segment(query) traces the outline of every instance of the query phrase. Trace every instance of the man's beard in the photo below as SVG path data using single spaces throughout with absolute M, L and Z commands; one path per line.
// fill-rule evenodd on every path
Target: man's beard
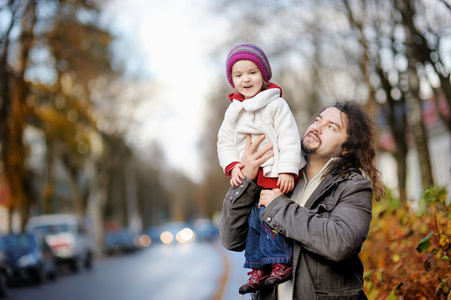
M 304 154 L 308 154 L 315 153 L 321 144 L 321 141 L 318 135 L 312 131 L 311 131 L 307 133 L 301 141 L 301 148 Z M 318 145 L 315 147 L 309 147 L 305 145 L 304 140 L 307 135 L 311 134 L 315 136 L 315 137 L 318 141 Z

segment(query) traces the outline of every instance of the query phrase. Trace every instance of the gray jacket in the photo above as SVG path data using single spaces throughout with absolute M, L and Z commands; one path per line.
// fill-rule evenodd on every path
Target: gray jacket
M 303 207 L 283 195 L 278 197 L 271 202 L 261 215 L 261 218 L 277 231 L 289 238 L 293 239 L 293 299 L 309 300 L 314 299 L 367 299 L 363 291 L 363 266 L 358 256 L 362 245 L 367 237 L 371 220 L 372 198 L 372 191 L 370 183 L 357 170 L 350 170 L 344 178 L 337 174 L 330 174 L 325 177 Z M 244 251 L 246 239 L 248 228 L 247 219 L 252 207 L 259 197 L 261 188 L 247 178 L 240 187 L 231 187 L 228 191 L 224 200 L 220 224 L 220 237 L 225 248 L 234 251 Z M 274 287 L 261 290 L 253 295 L 253 299 L 277 299 Z

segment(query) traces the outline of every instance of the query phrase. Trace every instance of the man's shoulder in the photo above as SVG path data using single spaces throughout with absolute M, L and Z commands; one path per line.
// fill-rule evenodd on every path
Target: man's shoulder
M 347 172 L 345 177 L 342 182 L 345 185 L 351 187 L 355 189 L 371 189 L 371 184 L 369 180 L 362 174 L 362 172 L 356 169 L 352 169 Z
M 362 173 L 359 169 L 355 168 L 348 168 L 345 173 L 343 177 L 341 173 L 341 172 L 337 170 L 337 171 L 331 173 L 332 178 L 332 182 L 338 183 L 341 184 L 350 184 L 354 185 L 359 184 L 367 185 L 371 186 L 370 182 Z
M 347 177 L 351 179 L 365 179 L 361 171 L 355 168 L 351 168 L 347 170 Z

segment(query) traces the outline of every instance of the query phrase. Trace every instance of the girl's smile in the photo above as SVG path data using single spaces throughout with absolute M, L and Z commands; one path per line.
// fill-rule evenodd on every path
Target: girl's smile
M 232 78 L 235 89 L 238 93 L 242 94 L 245 99 L 249 99 L 252 98 L 260 92 L 262 88 L 263 84 L 263 77 L 260 70 L 257 65 L 253 62 L 249 60 L 240 60 L 235 63 L 232 68 Z

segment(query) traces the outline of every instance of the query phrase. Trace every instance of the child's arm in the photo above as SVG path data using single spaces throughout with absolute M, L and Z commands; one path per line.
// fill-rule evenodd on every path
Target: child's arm
M 243 164 L 236 164 L 231 171 L 231 177 L 230 182 L 231 186 L 239 186 L 245 178 L 241 170 L 244 166 Z
M 230 165 L 234 164 L 240 161 L 236 142 L 234 138 L 234 133 L 235 125 L 230 119 L 230 106 L 226 113 L 223 121 L 218 132 L 217 150 L 219 162 L 221 167 L 228 177 L 230 177 Z
M 281 98 L 276 104 L 280 105 L 274 115 L 274 125 L 277 135 L 277 143 L 279 154 L 279 161 L 277 170 L 278 174 L 298 174 L 299 170 L 304 167 L 305 161 L 301 152 L 301 139 L 296 121 L 286 101 Z
M 284 174 L 280 174 L 278 179 L 278 183 L 277 183 L 281 192 L 285 194 L 293 190 L 294 186 L 294 175 L 292 174 L 282 173 Z

